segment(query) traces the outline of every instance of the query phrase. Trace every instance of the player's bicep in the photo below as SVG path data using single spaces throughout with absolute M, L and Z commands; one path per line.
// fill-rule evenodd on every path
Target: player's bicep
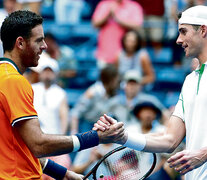
M 36 118 L 32 119 L 31 119 L 20 121 L 14 125 L 15 130 L 16 130 L 25 143 L 31 151 L 35 154 L 37 150 L 36 148 L 38 148 L 42 143 L 42 138 L 41 138 L 43 134 L 41 129 L 40 127 L 39 120 Z
M 169 121 L 169 123 L 166 130 L 166 133 L 171 136 L 171 138 L 173 141 L 174 146 L 177 147 L 184 138 L 186 133 L 186 130 L 184 121 L 180 118 L 176 116 L 172 115 Z

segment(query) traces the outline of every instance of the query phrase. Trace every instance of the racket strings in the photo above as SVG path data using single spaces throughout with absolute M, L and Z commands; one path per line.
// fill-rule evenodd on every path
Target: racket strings
M 108 175 L 104 177 L 104 180 L 108 180 L 114 179 L 118 180 L 135 179 L 137 178 L 139 173 L 140 173 L 139 166 L 139 155 L 136 154 L 135 151 L 131 150 L 130 151 L 126 151 L 121 153 L 117 153 L 116 156 L 114 154 L 113 158 L 111 158 L 105 159 L 104 163 L 108 170 Z M 108 176 L 108 179 L 107 178 Z

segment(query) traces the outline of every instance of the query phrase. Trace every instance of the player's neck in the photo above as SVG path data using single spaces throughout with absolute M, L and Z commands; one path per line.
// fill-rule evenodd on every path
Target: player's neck
M 8 52 L 10 51 L 6 51 L 4 54 L 4 57 L 12 60 L 16 65 L 19 69 L 22 74 L 25 72 L 26 68 L 22 66 L 21 61 L 21 60 L 18 55 L 17 57 L 15 53 L 12 52 L 14 51 Z

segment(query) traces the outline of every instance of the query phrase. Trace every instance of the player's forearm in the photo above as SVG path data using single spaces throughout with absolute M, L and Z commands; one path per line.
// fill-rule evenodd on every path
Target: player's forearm
M 157 153 L 166 152 L 171 152 L 175 149 L 176 145 L 176 144 L 170 136 L 171 135 L 166 135 L 163 133 L 144 134 L 137 133 L 137 134 L 129 132 L 128 131 L 126 137 L 127 135 L 126 141 L 123 145 L 130 148 L 140 151 L 153 152 Z
M 178 145 L 179 143 L 176 141 L 175 140 L 172 135 L 163 133 L 154 133 L 150 134 L 146 134 L 145 136 L 146 140 L 146 144 L 144 148 L 144 151 L 148 152 L 152 152 L 159 153 L 166 152 L 170 153 L 174 151 L 174 150 Z
M 75 135 L 69 136 L 52 135 L 44 134 L 40 135 L 38 140 L 34 141 L 33 146 L 30 148 L 36 157 L 41 157 L 57 155 L 64 154 L 72 152 L 80 151 L 85 149 L 93 147 L 98 145 L 101 138 L 103 139 L 103 137 L 99 137 L 98 133 L 95 131 L 90 131 L 83 133 L 79 133 Z
M 43 157 L 57 155 L 68 153 L 69 153 L 73 151 L 73 140 L 71 136 L 67 136 L 55 135 L 42 134 L 40 138 L 39 136 L 39 140 L 37 140 L 32 148 L 30 148 L 36 157 Z

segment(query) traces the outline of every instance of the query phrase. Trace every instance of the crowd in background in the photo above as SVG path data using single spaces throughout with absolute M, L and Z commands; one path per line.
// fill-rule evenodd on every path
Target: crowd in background
M 33 86 L 34 92 L 34 104 L 38 113 L 41 127 L 44 132 L 52 134 L 73 134 L 90 130 L 102 114 L 107 113 L 119 121 L 123 121 L 128 130 L 145 133 L 163 131 L 178 99 L 181 86 L 186 75 L 197 68 L 198 64 L 196 59 L 191 60 L 184 57 L 182 48 L 176 45 L 178 13 L 193 5 L 207 4 L 206 0 L 27 0 L 1 0 L 0 19 L 0 25 L 8 14 L 16 10 L 25 8 L 40 14 L 44 17 L 45 40 L 49 48 L 41 55 L 38 66 L 30 69 L 24 74 Z M 79 153 L 58 157 L 54 160 L 79 173 L 86 173 L 93 163 L 102 156 L 98 149 L 109 151 L 113 145 L 103 145 L 103 148 L 95 148 Z M 163 170 L 167 168 L 165 155 L 159 155 L 156 171 Z M 176 173 L 172 173 L 171 179 L 179 179 Z M 1 47 L 0 52 L 2 57 L 3 51 Z

